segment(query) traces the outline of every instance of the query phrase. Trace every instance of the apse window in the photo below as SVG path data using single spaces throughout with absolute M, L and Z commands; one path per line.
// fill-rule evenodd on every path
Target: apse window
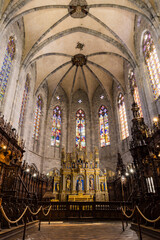
M 9 78 L 12 68 L 12 62 L 14 58 L 15 54 L 16 47 L 15 42 L 14 36 L 13 38 L 12 35 L 9 39 L 7 46 L 6 51 L 3 62 L 3 64 L 0 71 L 0 101 L 2 101 L 4 97 L 6 90 Z
M 150 82 L 150 86 L 151 85 L 154 97 L 156 100 L 160 95 L 160 64 L 157 53 L 156 48 L 155 46 L 151 35 L 150 32 L 147 31 L 144 35 L 143 40 L 143 53 L 148 72 Z
M 34 123 L 33 138 L 36 140 L 38 140 L 39 136 L 40 129 L 40 125 L 42 112 L 42 99 L 41 95 L 38 95 L 36 105 L 35 115 L 34 119 Z
M 81 98 L 80 100 L 79 98 L 78 103 L 81 104 L 82 102 Z
M 25 112 L 28 98 L 29 88 L 30 90 L 30 85 L 29 74 L 27 74 L 25 85 L 24 91 L 23 93 L 23 97 L 21 107 L 21 111 L 19 121 L 19 126 L 21 127 L 23 124 Z
M 140 117 L 143 117 L 142 109 L 139 95 L 138 87 L 135 87 L 134 90 L 134 100 L 137 104 L 139 108 Z
M 76 148 L 81 149 L 79 150 L 84 149 L 85 149 L 86 145 L 85 127 L 85 114 L 83 110 L 81 109 L 79 109 L 76 114 Z
M 139 108 L 140 117 L 144 117 L 143 116 L 142 110 L 141 103 L 139 95 L 139 92 L 136 81 L 135 75 L 133 71 L 133 69 L 130 69 L 128 74 L 129 82 L 130 80 L 131 91 L 132 89 L 134 93 L 133 94 L 134 100 L 137 104 Z
M 51 146 L 54 146 L 59 147 L 60 145 L 61 129 L 61 125 L 62 117 L 61 110 L 59 106 L 56 106 L 53 111 L 53 118 L 52 129 L 51 142 Z
M 107 108 L 105 106 L 101 106 L 99 110 L 99 118 L 100 134 L 100 143 L 101 147 L 106 147 L 104 146 L 110 145 L 109 127 L 108 114 Z
M 126 139 L 129 135 L 128 125 L 127 121 L 126 110 L 125 106 L 124 97 L 122 93 L 120 93 L 118 99 L 118 108 L 119 118 L 120 124 L 121 134 L 121 138 L 122 140 Z

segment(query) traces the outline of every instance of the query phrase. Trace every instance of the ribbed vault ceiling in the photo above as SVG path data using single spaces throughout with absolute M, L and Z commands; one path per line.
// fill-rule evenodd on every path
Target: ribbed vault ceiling
M 91 100 L 94 92 L 98 85 L 101 85 L 106 91 L 109 100 L 112 101 L 112 92 L 113 82 L 116 81 L 125 90 L 124 77 L 124 60 L 129 62 L 133 67 L 136 66 L 136 57 L 134 43 L 134 31 L 135 17 L 140 16 L 150 22 L 153 17 L 154 9 L 149 5 L 149 1 L 135 0 L 72 0 L 5 0 L 4 4 L 2 20 L 6 27 L 16 21 L 23 19 L 24 23 L 25 37 L 25 46 L 23 52 L 22 66 L 26 68 L 32 63 L 36 63 L 37 72 L 36 87 L 35 92 L 46 81 L 49 88 L 49 93 L 50 99 L 59 84 L 62 86 L 69 98 L 80 88 L 86 92 Z M 87 60 L 85 64 L 80 63 L 74 65 L 72 59 L 76 54 L 82 54 Z

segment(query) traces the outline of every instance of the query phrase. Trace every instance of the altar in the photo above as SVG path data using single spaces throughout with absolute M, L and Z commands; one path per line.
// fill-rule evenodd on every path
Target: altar
M 55 198 L 61 200 L 59 201 L 81 202 L 105 201 L 109 201 L 108 195 L 107 182 L 107 178 L 106 174 L 101 171 L 99 167 L 99 153 L 96 147 L 93 152 L 87 153 L 87 151 L 77 150 L 76 149 L 71 153 L 66 153 L 64 149 L 62 149 L 61 158 L 61 167 L 59 176 L 55 174 L 54 179 L 54 186 L 53 191 Z
M 75 194 L 70 194 L 68 197 L 68 201 L 71 202 L 93 202 L 94 200 L 94 195 L 81 194 L 77 194 L 73 195 Z

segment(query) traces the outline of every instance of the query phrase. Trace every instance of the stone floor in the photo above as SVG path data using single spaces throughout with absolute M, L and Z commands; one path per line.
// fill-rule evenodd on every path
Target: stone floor
M 38 231 L 38 225 L 33 228 L 27 231 L 25 240 L 109 240 L 107 239 L 114 240 L 138 240 L 138 237 L 136 233 L 130 229 L 129 225 L 123 233 L 122 230 L 122 226 L 120 222 L 116 222 L 96 223 L 82 223 L 56 222 L 49 225 L 47 224 L 49 223 L 42 223 L 41 226 L 41 231 Z M 11 238 L 6 239 L 8 240 L 22 240 L 22 233 L 18 235 Z M 143 240 L 152 240 L 155 238 L 151 238 L 147 236 L 143 235 Z

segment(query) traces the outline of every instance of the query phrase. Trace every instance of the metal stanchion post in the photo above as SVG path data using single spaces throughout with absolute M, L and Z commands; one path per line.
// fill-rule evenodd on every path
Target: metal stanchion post
M 50 209 L 49 218 L 49 223 L 47 224 L 50 224 L 51 218 L 51 211 Z
M 138 227 L 139 233 L 139 239 L 142 240 L 142 236 L 140 224 L 140 220 L 139 217 L 138 212 L 136 212 L 137 218 Z
M 3 220 L 3 216 L 0 210 L 0 231 L 2 231 Z
M 123 215 L 122 211 L 121 213 L 122 225 L 122 230 L 124 231 L 125 230 L 124 227 Z
M 2 229 L 3 219 L 3 215 L 0 209 L 0 232 Z M 2 198 L 0 198 L 0 208 L 2 203 Z
M 128 227 L 128 219 L 126 217 L 126 227 Z
M 39 227 L 38 229 L 40 232 L 41 228 L 41 213 L 39 213 Z
M 24 217 L 25 218 L 24 221 L 24 227 L 23 236 L 23 240 L 25 240 L 26 229 L 27 219 L 27 210 Z

